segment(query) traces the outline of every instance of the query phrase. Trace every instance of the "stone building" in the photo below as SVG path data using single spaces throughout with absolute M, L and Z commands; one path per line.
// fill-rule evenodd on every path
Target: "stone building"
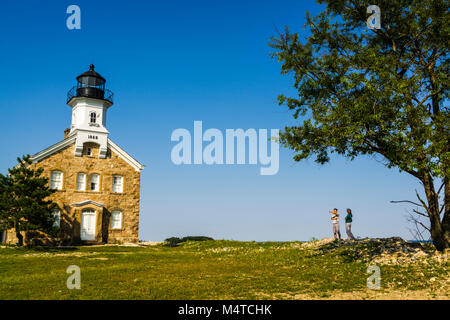
M 32 160 L 36 167 L 42 167 L 51 187 L 57 191 L 50 197 L 60 208 L 53 213 L 58 217 L 57 223 L 60 227 L 60 235 L 57 241 L 67 244 L 138 242 L 140 194 L 140 171 L 145 167 L 107 137 L 109 133 L 106 127 L 106 113 L 113 104 L 112 93 L 105 88 L 105 79 L 94 70 L 94 66 L 90 65 L 90 70 L 77 77 L 77 85 L 68 92 L 67 104 L 72 110 L 72 126 L 64 131 L 64 139 L 32 156 Z M 26 242 L 45 242 L 49 240 L 44 235 L 28 234 L 24 236 Z M 1 235 L 4 242 L 13 243 L 17 241 L 14 230 L 9 230 Z

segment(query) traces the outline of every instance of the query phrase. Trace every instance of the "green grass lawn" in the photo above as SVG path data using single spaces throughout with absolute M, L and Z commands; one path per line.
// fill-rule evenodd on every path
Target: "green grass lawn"
M 0 299 L 264 299 L 339 298 L 338 294 L 354 293 L 356 298 L 371 298 L 371 293 L 366 286 L 368 262 L 360 261 L 361 252 L 376 252 L 378 246 L 371 243 L 361 243 L 351 246 L 334 247 L 330 245 L 310 248 L 299 242 L 268 242 L 206 241 L 202 242 L 186 242 L 177 247 L 154 246 L 144 247 L 104 246 L 59 249 L 6 247 L 0 248 Z M 417 291 L 429 293 L 431 298 L 444 288 L 444 298 L 448 298 L 448 292 L 445 288 L 449 278 L 449 260 L 439 263 L 431 261 L 419 264 L 381 265 L 381 292 L 387 293 L 391 291 L 408 292 Z M 66 286 L 67 275 L 66 270 L 69 265 L 78 265 L 81 270 L 81 290 L 69 290 Z

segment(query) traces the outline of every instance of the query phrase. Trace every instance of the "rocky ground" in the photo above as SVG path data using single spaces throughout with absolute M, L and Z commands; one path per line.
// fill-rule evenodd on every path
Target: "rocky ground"
M 310 248 L 320 250 L 329 250 L 348 247 L 358 246 L 358 250 L 354 250 L 355 258 L 360 261 L 373 264 L 388 265 L 420 263 L 427 264 L 433 261 L 440 263 L 448 262 L 450 251 L 448 248 L 445 252 L 439 252 L 430 244 L 425 244 L 410 242 L 406 241 L 399 237 L 393 237 L 391 238 L 367 238 L 355 240 L 347 240 L 335 241 L 331 238 L 325 238 L 320 240 L 303 243 L 302 247 Z M 364 248 L 361 248 L 360 244 L 364 244 Z
M 368 238 L 349 241 L 347 240 L 339 241 L 329 238 L 303 243 L 299 246 L 317 252 L 321 252 L 325 254 L 332 252 L 346 252 L 353 261 L 358 261 L 368 266 L 373 265 L 380 266 L 383 271 L 383 266 L 399 267 L 403 270 L 411 270 L 411 273 L 421 277 L 416 280 L 426 284 L 427 289 L 414 290 L 402 289 L 402 282 L 392 282 L 385 284 L 381 290 L 366 290 L 350 292 L 341 292 L 337 290 L 326 296 L 318 297 L 295 295 L 289 298 L 294 299 L 327 299 L 350 300 L 368 299 L 373 300 L 404 300 L 439 299 L 448 300 L 450 292 L 450 274 L 449 261 L 450 248 L 441 253 L 436 250 L 432 244 L 424 244 L 406 241 L 398 237 L 390 238 Z M 444 274 L 429 277 L 429 271 L 444 270 Z

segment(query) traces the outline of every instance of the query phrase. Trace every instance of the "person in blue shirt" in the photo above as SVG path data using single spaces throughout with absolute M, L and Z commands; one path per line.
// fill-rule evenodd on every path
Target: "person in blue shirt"
M 352 233 L 351 231 L 352 217 L 352 213 L 351 209 L 348 208 L 347 210 L 347 214 L 345 218 L 346 227 L 346 231 L 348 239 L 349 240 L 355 240 L 355 238 Z

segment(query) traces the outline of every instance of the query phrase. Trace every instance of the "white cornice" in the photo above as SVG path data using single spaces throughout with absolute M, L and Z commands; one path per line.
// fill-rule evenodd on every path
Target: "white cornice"
M 67 147 L 74 143 L 75 143 L 76 135 L 74 135 L 55 144 L 37 153 L 31 157 L 31 160 L 35 163 L 40 161 Z
M 96 206 L 99 207 L 103 208 L 104 206 L 104 205 L 99 203 L 92 200 L 88 200 L 84 201 L 77 203 L 72 204 L 73 207 L 79 207 L 91 204 Z
M 101 99 L 98 99 L 86 97 L 74 97 L 66 104 L 69 106 L 73 108 L 74 107 L 81 103 L 82 104 L 87 104 L 91 107 L 101 107 L 105 106 L 108 108 L 112 106 L 114 104 L 109 101 Z
M 41 161 L 46 158 L 63 149 L 75 143 L 76 135 L 74 135 L 53 145 L 37 153 L 30 158 L 35 163 Z M 133 167 L 137 171 L 143 170 L 144 166 L 136 160 L 121 148 L 108 138 L 108 147 L 120 157 Z
M 137 171 L 143 170 L 145 166 L 140 163 L 132 157 L 110 139 L 108 137 L 108 145 L 112 151 L 116 153 L 123 159 L 133 167 Z

